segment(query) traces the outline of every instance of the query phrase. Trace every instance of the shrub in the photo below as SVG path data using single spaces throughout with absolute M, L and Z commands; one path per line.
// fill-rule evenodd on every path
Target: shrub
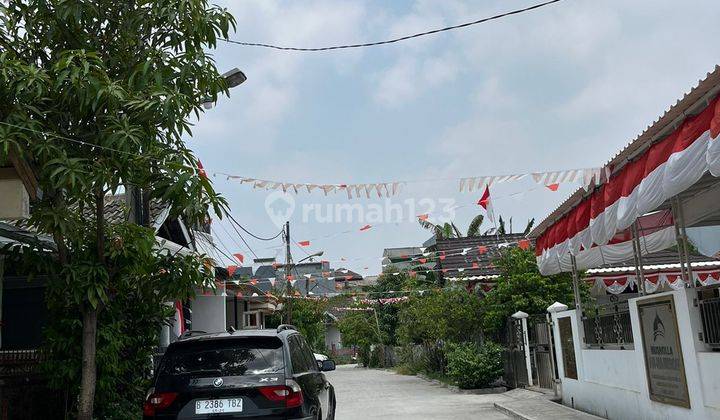
M 419 297 L 414 297 L 407 303 L 402 306 L 399 313 L 398 337 L 401 344 L 419 344 L 436 343 L 440 341 L 452 341 L 456 342 L 476 339 L 480 335 L 481 325 L 481 302 L 479 297 L 471 294 L 462 288 L 454 288 L 434 291 Z
M 447 359 L 448 375 L 456 382 L 459 387 L 465 389 L 482 388 L 487 387 L 501 376 L 503 372 L 502 348 L 496 344 L 488 342 L 480 347 L 472 343 L 448 344 Z

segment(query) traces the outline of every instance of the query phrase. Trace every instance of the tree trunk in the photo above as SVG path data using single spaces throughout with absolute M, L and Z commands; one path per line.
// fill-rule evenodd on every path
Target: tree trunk
M 84 306 L 83 315 L 82 358 L 81 382 L 78 412 L 78 420 L 92 420 L 97 378 L 96 356 L 97 334 L 98 313 L 100 306 L 93 308 L 89 302 Z M 105 266 L 104 244 L 105 242 L 104 233 L 104 192 L 100 185 L 95 192 L 95 212 L 96 219 L 97 257 L 99 262 Z
M 83 313 L 82 360 L 81 383 L 79 399 L 78 416 L 78 420 L 92 420 L 93 416 L 93 409 L 96 385 L 96 349 L 97 321 L 98 311 L 89 306 L 87 306 Z

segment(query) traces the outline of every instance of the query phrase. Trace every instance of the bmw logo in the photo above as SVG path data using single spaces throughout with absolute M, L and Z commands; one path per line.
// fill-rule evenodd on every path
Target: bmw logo
M 222 386 L 224 382 L 222 378 L 217 378 L 213 380 L 213 385 L 216 387 L 220 387 Z

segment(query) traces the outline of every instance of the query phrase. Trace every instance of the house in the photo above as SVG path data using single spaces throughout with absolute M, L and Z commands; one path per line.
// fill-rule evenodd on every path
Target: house
M 669 107 L 667 111 L 603 165 L 604 176 L 588 189 L 578 189 L 537 225 L 530 235 L 536 239 L 536 261 L 541 274 L 572 273 L 575 302 L 562 302 L 549 307 L 554 351 L 557 362 L 557 381 L 563 403 L 606 418 L 621 419 L 651 418 L 696 419 L 720 419 L 720 378 L 717 374 L 720 362 L 720 268 L 714 258 L 718 251 L 717 228 L 720 220 L 720 67 L 716 66 L 713 71 Z M 587 305 L 578 291 L 583 272 L 612 299 Z M 715 247 L 692 233 L 695 229 L 709 232 L 707 236 L 714 240 Z M 697 254 L 701 249 L 705 260 L 698 260 Z
M 511 234 L 486 235 L 456 238 L 438 239 L 433 247 L 433 258 L 436 263 L 435 269 L 441 278 L 449 282 L 463 282 L 467 290 L 475 290 L 479 292 L 486 292 L 491 290 L 500 274 L 500 270 L 493 265 L 503 248 L 516 247 L 520 241 L 526 240 L 525 235 L 519 233 Z
M 0 331 L 0 350 L 25 349 L 38 348 L 42 342 L 42 331 L 47 315 L 44 294 L 46 278 L 36 276 L 29 282 L 27 273 L 19 272 L 17 268 L 5 265 L 4 270 L 0 270 L 3 290 L 0 306 L 3 314 L 3 327 Z M 173 341 L 184 331 L 190 329 L 198 329 L 210 331 L 224 331 L 228 326 L 227 308 L 225 285 L 220 282 L 222 274 L 218 269 L 216 279 L 220 285 L 215 291 L 197 290 L 197 298 L 189 302 L 168 302 L 167 305 L 176 307 L 176 316 L 171 325 L 159 326 L 161 330 L 159 346 L 162 350 Z M 214 245 L 208 227 L 189 228 L 180 218 L 170 217 L 170 206 L 153 200 L 149 203 L 147 211 L 148 225 L 156 231 L 157 247 L 171 252 L 188 254 L 196 252 L 211 254 L 208 250 Z M 0 220 L 0 243 L 21 243 L 38 245 L 50 250 L 55 250 L 55 244 L 48 236 L 38 234 L 24 226 L 22 221 Z M 106 196 L 104 212 L 107 223 L 118 223 L 128 218 L 132 205 L 131 198 L 124 194 Z
M 336 293 L 337 282 L 343 281 L 340 276 L 354 275 L 352 277 L 359 276 L 357 273 L 345 273 L 331 269 L 328 261 L 310 261 L 296 264 L 292 266 L 290 279 L 292 290 L 302 296 L 324 296 L 331 295 Z M 257 284 L 267 291 L 274 288 L 283 294 L 286 287 L 286 280 L 284 267 L 276 265 L 265 265 L 258 267 L 252 278 L 257 280 Z
M 416 265 L 413 261 L 413 257 L 423 253 L 424 249 L 419 247 L 397 247 L 395 248 L 387 248 L 383 249 L 382 262 L 383 267 L 390 266 L 394 267 L 399 270 L 406 270 Z

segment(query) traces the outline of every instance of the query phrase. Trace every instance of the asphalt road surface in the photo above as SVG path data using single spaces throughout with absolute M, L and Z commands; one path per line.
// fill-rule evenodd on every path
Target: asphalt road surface
M 406 376 L 380 370 L 357 368 L 353 365 L 338 366 L 336 371 L 325 373 L 335 388 L 337 401 L 336 420 L 375 419 L 480 419 L 489 420 L 510 419 L 506 415 L 496 410 L 493 405 L 495 401 L 504 401 L 511 398 L 503 395 L 473 395 L 459 394 L 414 376 Z

